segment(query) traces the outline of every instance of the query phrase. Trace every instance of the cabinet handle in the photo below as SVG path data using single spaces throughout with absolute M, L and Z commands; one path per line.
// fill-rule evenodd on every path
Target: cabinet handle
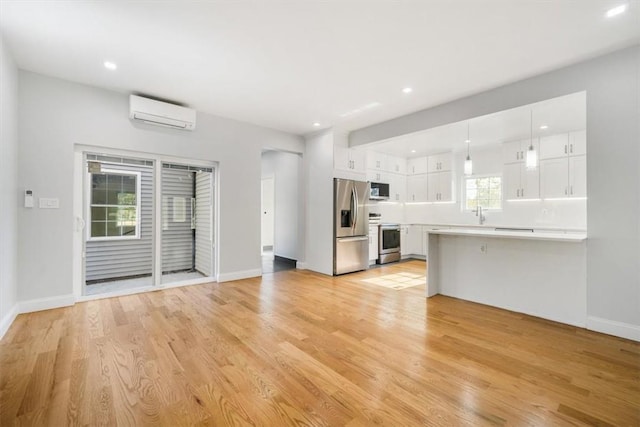
M 573 153 L 573 144 L 571 144 L 570 143 L 569 148 L 570 153 Z
M 521 197 L 524 197 L 524 189 L 521 189 Z
M 564 145 L 564 153 L 567 154 L 567 145 Z
M 570 194 L 573 195 L 573 188 L 574 187 L 570 186 Z
M 566 186 L 565 188 L 565 193 L 564 191 L 565 195 L 568 195 L 568 190 Z

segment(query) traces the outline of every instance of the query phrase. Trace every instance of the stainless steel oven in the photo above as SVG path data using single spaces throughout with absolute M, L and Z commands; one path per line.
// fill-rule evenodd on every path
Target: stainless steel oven
M 379 264 L 383 264 L 391 262 L 399 261 L 401 257 L 400 248 L 400 225 L 396 224 L 381 224 L 379 227 L 379 236 L 378 249 L 379 256 L 377 262 Z

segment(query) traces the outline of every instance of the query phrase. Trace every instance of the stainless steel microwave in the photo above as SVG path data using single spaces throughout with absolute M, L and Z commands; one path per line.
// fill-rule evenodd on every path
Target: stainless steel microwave
M 370 195 L 369 200 L 385 200 L 389 199 L 390 195 L 389 190 L 389 183 L 383 183 L 371 182 L 370 187 Z

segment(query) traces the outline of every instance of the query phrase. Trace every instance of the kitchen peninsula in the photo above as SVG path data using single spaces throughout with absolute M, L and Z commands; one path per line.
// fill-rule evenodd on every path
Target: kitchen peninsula
M 440 294 L 498 307 L 582 327 L 586 325 L 586 233 L 539 230 L 529 231 L 490 228 L 434 227 L 425 233 L 427 256 L 427 297 Z

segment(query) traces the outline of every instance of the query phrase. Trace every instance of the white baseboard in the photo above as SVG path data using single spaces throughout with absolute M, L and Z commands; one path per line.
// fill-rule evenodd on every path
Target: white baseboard
M 15 303 L 9 311 L 0 321 L 0 340 L 8 330 L 19 313 L 18 310 L 18 303 Z
M 306 262 L 301 261 L 297 261 L 296 264 L 296 269 L 305 270 L 307 269 L 307 265 Z
M 32 300 L 22 301 L 18 303 L 19 307 L 19 313 L 27 313 L 51 309 L 74 305 L 76 300 L 75 296 L 72 294 L 36 299 Z
M 615 321 L 598 317 L 588 316 L 587 321 L 587 329 L 607 334 L 640 342 L 640 326 L 622 322 Z
M 224 282 L 238 280 L 255 277 L 259 277 L 263 274 L 261 269 L 254 269 L 250 270 L 240 271 L 228 273 L 219 273 L 217 281 L 220 282 Z

